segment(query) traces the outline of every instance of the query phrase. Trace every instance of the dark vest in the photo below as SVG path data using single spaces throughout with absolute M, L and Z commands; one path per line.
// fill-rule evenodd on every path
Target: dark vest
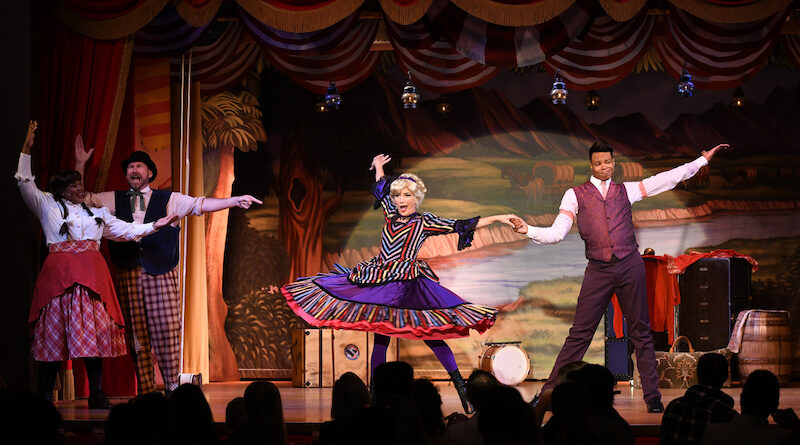
M 631 205 L 628 199 L 626 190 L 623 185 L 614 183 L 610 184 L 605 201 L 598 189 L 589 181 L 581 185 L 573 188 L 577 198 L 578 206 L 578 227 L 581 238 L 585 241 L 587 259 L 610 262 L 613 255 L 620 259 L 638 250 L 638 245 L 635 238 L 632 220 Z
M 150 275 L 160 275 L 170 271 L 178 264 L 179 227 L 167 226 L 152 234 L 143 238 L 138 242 L 117 242 L 109 241 L 108 245 L 111 259 L 115 267 L 131 269 L 141 264 L 142 268 Z M 153 190 L 152 194 L 145 213 L 144 223 L 154 222 L 167 215 L 167 204 L 172 192 L 166 191 Z M 133 222 L 133 217 L 130 206 L 130 197 L 126 195 L 127 191 L 115 191 L 115 215 L 118 219 L 128 222 Z

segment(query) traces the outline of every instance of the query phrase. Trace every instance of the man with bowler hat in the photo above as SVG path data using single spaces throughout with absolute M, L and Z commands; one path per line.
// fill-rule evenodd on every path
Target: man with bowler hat
M 552 389 L 558 382 L 558 372 L 562 366 L 583 358 L 612 295 L 616 294 L 628 323 L 629 335 L 634 347 L 648 412 L 655 413 L 663 412 L 648 312 L 645 269 L 634 234 L 631 207 L 637 201 L 672 189 L 679 183 L 692 177 L 709 162 L 718 150 L 729 147 L 725 143 L 712 148 L 693 161 L 637 182 L 618 184 L 611 180 L 615 166 L 612 147 L 603 142 L 595 142 L 589 149 L 590 168 L 592 175 L 589 181 L 565 191 L 558 214 L 551 227 L 531 227 L 519 218 L 511 220 L 518 232 L 525 234 L 539 244 L 558 243 L 565 238 L 576 218 L 580 235 L 585 244 L 588 262 L 577 302 L 574 321 L 549 377 L 541 391 Z
M 155 355 L 168 393 L 177 388 L 180 365 L 180 304 L 177 267 L 180 228 L 176 223 L 139 242 L 109 242 L 111 260 L 115 267 L 115 279 L 119 301 L 127 327 L 128 349 L 134 361 L 139 395 L 155 391 L 155 377 L 151 351 Z M 168 214 L 184 217 L 218 211 L 236 206 L 247 210 L 252 203 L 263 204 L 249 194 L 222 199 L 194 197 L 175 192 L 150 189 L 150 185 L 157 175 L 157 167 L 145 151 L 135 151 L 120 164 L 130 188 L 126 190 L 86 194 L 85 203 L 98 207 L 106 207 L 119 219 L 130 222 L 144 223 L 154 221 Z M 85 151 L 80 136 L 75 144 L 76 170 L 82 172 L 94 149 Z

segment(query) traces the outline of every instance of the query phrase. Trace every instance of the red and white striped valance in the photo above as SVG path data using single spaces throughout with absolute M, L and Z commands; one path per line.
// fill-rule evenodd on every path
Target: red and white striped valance
M 359 22 L 335 48 L 323 54 L 311 55 L 297 55 L 282 53 L 271 50 L 266 51 L 267 56 L 273 66 L 302 87 L 317 94 L 322 94 L 326 91 L 330 81 L 334 81 L 341 92 L 352 88 L 370 76 L 377 64 L 379 53 L 370 51 L 373 42 L 378 29 L 378 21 L 372 20 L 367 20 Z
M 244 27 L 239 22 L 230 22 L 220 38 L 211 44 L 194 47 L 191 52 L 191 78 L 199 82 L 201 94 L 209 95 L 228 89 L 236 84 L 250 71 L 260 55 L 259 47 L 253 40 L 246 36 Z M 180 64 L 178 60 L 172 60 L 170 73 L 173 78 L 179 76 Z
M 618 82 L 631 73 L 639 60 L 649 49 L 656 17 L 648 15 L 645 10 L 641 12 L 629 21 L 617 22 L 607 16 L 596 19 L 583 39 L 574 41 L 565 48 L 544 62 L 545 67 L 553 74 L 559 68 L 568 88 L 578 90 L 586 90 L 606 88 Z
M 728 89 L 739 85 L 753 77 L 762 69 L 764 62 L 776 44 L 782 24 L 786 16 L 785 9 L 764 19 L 746 23 L 731 24 L 707 22 L 697 18 L 676 7 L 670 7 L 670 14 L 667 18 L 667 35 L 665 40 L 656 42 L 654 46 L 667 72 L 677 79 L 681 73 L 684 62 L 688 62 L 690 73 L 696 86 L 701 89 Z
M 593 2 L 589 0 L 579 0 L 555 18 L 539 25 L 514 27 L 491 24 L 468 14 L 451 3 L 447 0 L 434 0 L 426 16 L 430 20 L 433 31 L 441 35 L 461 54 L 479 63 L 496 66 L 511 67 L 522 67 L 537 64 L 564 48 L 577 37 L 591 23 Z
M 413 80 L 418 87 L 434 92 L 445 93 L 460 91 L 476 87 L 491 79 L 500 70 L 496 67 L 484 65 L 470 59 L 458 53 L 449 43 L 442 41 L 434 41 L 423 24 L 419 22 L 404 27 L 387 20 L 387 28 L 392 44 L 396 50 L 398 64 L 403 71 L 411 70 Z M 413 44 L 421 49 L 413 49 L 403 45 L 403 42 Z

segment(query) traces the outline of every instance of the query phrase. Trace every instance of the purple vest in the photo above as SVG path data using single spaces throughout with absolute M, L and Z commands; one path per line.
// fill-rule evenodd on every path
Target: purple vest
M 585 241 L 587 259 L 611 262 L 613 253 L 619 260 L 639 249 L 633 230 L 631 207 L 625 187 L 619 184 L 610 183 L 605 201 L 597 188 L 589 181 L 581 185 L 573 188 L 578 201 L 578 227 L 581 238 Z

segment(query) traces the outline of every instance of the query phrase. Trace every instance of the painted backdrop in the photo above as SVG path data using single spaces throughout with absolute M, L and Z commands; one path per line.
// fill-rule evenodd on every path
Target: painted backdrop
M 403 110 L 399 97 L 405 79 L 396 71 L 380 72 L 344 95 L 340 111 L 319 113 L 314 106 L 322 99 L 307 92 L 266 66 L 233 92 L 263 124 L 264 136 L 251 123 L 252 149 L 234 152 L 232 193 L 250 193 L 264 197 L 265 205 L 245 212 L 235 208 L 230 212 L 224 258 L 223 295 L 229 311 L 224 325 L 243 377 L 289 377 L 291 329 L 305 325 L 287 306 L 278 288 L 290 279 L 329 270 L 335 263 L 352 266 L 377 254 L 382 213 L 372 209 L 370 160 L 377 153 L 390 153 L 389 173 L 414 172 L 423 178 L 429 191 L 421 209 L 444 216 L 460 218 L 509 212 L 523 216 L 530 224 L 550 225 L 565 190 L 588 179 L 587 147 L 596 139 L 606 140 L 616 149 L 617 181 L 635 181 L 696 158 L 702 149 L 729 142 L 734 149 L 720 154 L 698 176 L 672 191 L 638 202 L 633 209 L 640 249 L 651 246 L 657 254 L 679 255 L 687 249 L 731 248 L 754 257 L 762 267 L 752 276 L 753 307 L 791 310 L 795 344 L 800 344 L 800 192 L 796 184 L 800 177 L 800 72 L 771 65 L 743 86 L 746 103 L 742 109 L 730 106 L 733 90 L 697 91 L 693 98 L 678 98 L 673 78 L 662 72 L 644 72 L 600 92 L 600 110 L 587 111 L 582 91 L 571 94 L 566 105 L 552 105 L 548 96 L 553 77 L 533 69 L 523 73 L 506 71 L 481 87 L 441 97 L 424 95 L 417 110 Z M 520 341 L 531 357 L 534 378 L 546 378 L 570 326 L 585 264 L 583 244 L 575 228 L 560 245 L 537 245 L 499 225 L 479 230 L 473 248 L 457 253 L 453 236 L 431 238 L 422 250 L 444 285 L 468 300 L 501 308 L 496 325 L 486 333 L 449 342 L 462 369 L 474 368 L 483 345 L 490 341 Z M 424 375 L 444 377 L 437 360 L 421 342 L 401 340 L 400 355 Z M 599 331 L 586 360 L 603 363 L 602 337 Z M 210 151 L 205 168 L 212 170 L 222 162 Z M 218 106 L 224 98 L 207 97 L 203 103 Z M 209 194 L 218 186 L 213 178 L 205 184 Z M 440 113 L 443 102 L 449 105 L 449 113 Z

